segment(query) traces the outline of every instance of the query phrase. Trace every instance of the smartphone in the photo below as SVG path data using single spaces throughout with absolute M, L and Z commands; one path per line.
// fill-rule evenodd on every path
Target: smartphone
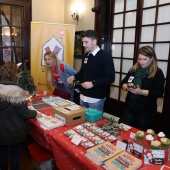
M 131 88 L 136 89 L 136 86 L 132 85 L 134 86 L 129 86 L 128 84 L 128 88 Z

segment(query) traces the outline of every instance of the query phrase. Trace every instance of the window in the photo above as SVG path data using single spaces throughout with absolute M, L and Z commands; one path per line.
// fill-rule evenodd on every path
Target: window
M 81 35 L 80 35 L 82 31 L 76 31 L 75 33 L 75 37 L 74 52 L 74 57 L 76 58 L 80 58 L 83 54 L 84 53 L 84 49 L 82 45 Z
M 150 1 L 146 0 L 115 0 L 112 5 L 112 13 L 111 46 L 111 50 L 112 56 L 114 60 L 116 73 L 116 79 L 114 83 L 110 87 L 110 98 L 120 101 L 124 102 L 126 97 L 127 92 L 118 87 L 121 81 L 125 76 L 130 68 L 134 63 L 136 59 L 136 53 L 138 48 L 145 45 L 150 45 L 155 49 L 158 59 L 158 66 L 163 70 L 165 78 L 167 78 L 168 60 L 169 56 L 170 44 L 170 15 L 166 15 L 170 9 L 170 0 L 154 0 Z M 163 97 L 157 100 L 158 106 L 157 111 L 162 113 L 163 107 Z
M 3 1 L 3 0 L 0 3 L 0 30 L 1 34 L 0 45 L 0 65 L 1 65 L 5 64 L 3 63 L 9 61 L 13 61 L 17 63 L 26 61 L 27 59 L 29 62 L 30 54 L 29 50 L 30 32 L 30 27 L 29 22 L 30 24 L 29 11 L 29 6 L 30 2 L 25 0 L 25 2 L 23 1 L 18 1 L 12 0 L 14 1 L 7 0 Z

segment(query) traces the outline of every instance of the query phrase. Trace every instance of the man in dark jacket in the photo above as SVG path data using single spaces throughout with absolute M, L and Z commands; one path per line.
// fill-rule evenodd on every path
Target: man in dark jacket
M 92 30 L 88 30 L 81 33 L 82 40 L 83 44 L 83 46 L 86 52 L 82 57 L 82 64 L 79 72 L 73 76 L 69 77 L 68 79 L 68 83 L 72 84 L 74 79 L 82 81 L 81 86 L 82 86 L 81 90 L 80 101 L 80 105 L 84 106 L 87 108 L 93 108 L 98 110 L 103 111 L 103 108 L 106 96 L 106 86 L 114 82 L 115 78 L 115 71 L 114 66 L 113 59 L 110 54 L 109 54 L 105 51 L 100 49 L 97 43 L 98 36 L 96 32 Z

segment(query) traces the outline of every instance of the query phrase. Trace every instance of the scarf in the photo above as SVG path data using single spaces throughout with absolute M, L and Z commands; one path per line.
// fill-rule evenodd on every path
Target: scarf
M 142 78 L 146 76 L 147 75 L 149 70 L 148 67 L 144 68 L 139 67 L 139 68 L 136 69 L 135 76 L 133 77 L 135 77 L 133 81 L 133 84 L 137 87 L 138 84 L 141 88 L 141 86 Z
M 147 75 L 149 70 L 147 66 L 147 68 L 143 68 L 139 67 L 140 68 L 137 68 L 135 72 L 135 76 L 134 76 L 135 78 L 133 80 L 133 84 L 137 87 L 138 84 L 141 88 L 141 86 L 142 78 L 146 76 Z M 131 93 L 130 102 L 130 103 L 129 107 L 133 109 L 133 110 L 137 110 L 140 109 L 140 95 L 135 95 Z

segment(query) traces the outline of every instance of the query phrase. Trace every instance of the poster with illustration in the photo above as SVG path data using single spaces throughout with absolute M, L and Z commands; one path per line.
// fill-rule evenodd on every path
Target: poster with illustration
M 41 90 L 45 90 L 48 92 L 52 93 L 54 89 L 55 88 L 47 86 L 46 81 L 46 69 L 44 61 L 44 54 L 49 51 L 55 52 L 56 53 L 59 60 L 63 60 L 71 66 L 73 66 L 74 54 L 74 49 L 75 29 L 75 25 L 64 24 L 48 23 L 32 22 L 31 25 L 31 74 L 34 78 L 34 82 L 37 89 Z
M 165 154 L 164 150 L 157 150 L 145 149 L 144 152 L 144 164 L 154 164 L 159 165 L 164 164 Z

